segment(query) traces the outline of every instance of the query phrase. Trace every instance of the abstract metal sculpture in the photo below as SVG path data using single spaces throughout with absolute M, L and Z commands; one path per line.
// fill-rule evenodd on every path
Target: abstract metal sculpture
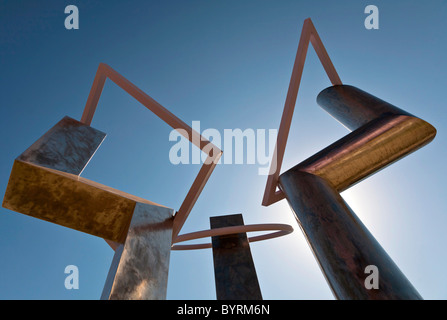
M 101 299 L 166 299 L 166 293 L 170 253 L 171 249 L 198 249 L 212 245 L 172 245 L 178 242 L 201 237 L 244 233 L 250 231 L 274 230 L 278 232 L 251 238 L 253 242 L 284 235 L 293 231 L 293 227 L 282 224 L 268 224 L 215 228 L 209 231 L 202 231 L 178 236 L 180 231 L 219 159 L 222 151 L 110 67 L 100 63 L 80 122 L 66 116 L 15 160 L 3 201 L 3 207 L 70 228 L 104 238 L 115 251 L 113 259 L 102 294 Z M 178 211 L 80 177 L 81 173 L 104 139 L 106 135 L 90 126 L 107 77 L 113 81 L 169 125 L 206 153 L 207 157 Z
M 115 251 L 113 260 L 102 295 L 102 299 L 166 299 L 167 278 L 172 240 L 177 236 L 221 155 L 221 150 L 199 134 L 111 68 L 103 64 L 100 64 L 80 122 L 68 117 L 64 118 L 15 160 L 3 202 L 4 207 L 15 211 L 104 238 Z M 182 134 L 187 133 L 186 137 L 209 155 L 193 183 L 178 212 L 166 207 L 80 177 L 81 173 L 106 135 L 90 126 L 98 101 L 107 77 L 113 81 L 171 126 Z
M 155 114 L 162 120 L 176 130 L 201 150 L 207 154 L 208 156 L 194 181 L 183 202 L 175 216 L 173 228 L 173 238 L 176 238 L 180 231 L 199 196 L 220 158 L 223 152 L 220 149 L 198 133 L 185 123 L 121 75 L 110 67 L 101 63 L 99 66 L 82 115 L 81 122 L 90 125 L 92 121 L 98 102 L 107 78 L 109 78 L 138 101 Z
M 213 248 L 218 299 L 262 299 L 248 243 L 284 235 L 294 231 L 291 226 L 283 224 L 260 224 L 244 225 L 241 214 L 211 218 L 211 229 L 179 235 L 180 231 L 221 156 L 222 151 L 110 67 L 100 63 L 80 122 L 66 116 L 15 160 L 3 201 L 3 207 L 103 238 L 116 250 L 101 298 L 106 299 L 165 299 L 170 255 L 170 250 L 183 250 Z M 340 196 L 340 192 L 428 143 L 434 138 L 436 131 L 430 124 L 355 87 L 343 85 L 310 19 L 306 19 L 304 23 L 287 96 L 262 204 L 268 206 L 284 198 L 288 201 L 336 298 L 349 299 L 421 299 L 419 294 Z M 80 177 L 83 170 L 105 138 L 105 134 L 90 126 L 107 77 L 114 82 L 160 118 L 207 154 L 207 158 L 199 172 L 178 211 Z M 280 171 L 309 42 L 311 42 L 333 86 L 322 91 L 317 98 L 318 103 L 353 132 L 284 173 L 280 175 Z M 364 287 L 364 270 L 367 265 L 376 265 L 380 270 L 380 290 L 369 290 Z M 212 236 L 212 243 L 183 245 L 177 243 Z M 235 258 L 241 259 L 236 271 L 237 277 L 227 277 Z M 275 231 L 264 235 L 248 238 L 245 233 L 254 231 Z M 240 280 L 245 277 L 252 280 L 246 282 Z
M 342 198 L 339 194 L 351 186 L 430 142 L 436 135 L 436 129 L 426 122 L 359 89 L 342 84 L 310 19 L 306 19 L 304 23 L 281 122 L 275 152 L 265 190 L 263 205 L 267 206 L 280 200 L 285 197 L 293 210 L 296 218 L 324 274 L 335 297 L 339 299 L 422 299 L 419 294 Z M 297 165 L 283 174 L 279 175 L 309 41 L 311 41 L 333 85 L 319 93 L 317 103 L 353 132 Z M 375 265 L 380 271 L 379 290 L 371 290 L 365 287 L 365 268 L 370 265 Z

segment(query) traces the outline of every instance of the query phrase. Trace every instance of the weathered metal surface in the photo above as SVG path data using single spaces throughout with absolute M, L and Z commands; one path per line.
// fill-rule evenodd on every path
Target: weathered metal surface
M 318 103 L 343 124 L 354 131 L 331 145 L 282 174 L 279 178 L 279 187 L 286 197 L 336 298 L 343 299 L 423 299 L 416 290 L 344 201 L 339 193 L 381 169 L 407 155 L 430 142 L 436 136 L 436 129 L 428 123 L 355 87 L 343 85 L 338 85 L 322 90 L 317 99 Z M 376 266 L 379 271 L 379 289 L 367 289 L 365 283 L 366 276 L 365 268 L 370 265 Z
M 3 203 L 3 207 L 25 214 L 54 223 L 116 242 L 123 243 L 126 236 L 128 228 L 136 203 L 156 204 L 150 201 L 140 198 L 81 177 L 54 170 L 43 168 L 24 162 L 15 160 Z
M 418 118 L 404 115 L 387 115 L 369 122 L 299 164 L 293 169 L 312 173 L 324 178 L 335 188 L 340 192 L 345 190 L 360 181 L 427 144 L 434 138 L 436 131 L 430 124 Z
M 123 242 L 136 202 L 127 198 L 105 190 L 89 183 L 90 181 L 57 171 L 36 166 L 15 160 L 3 203 L 3 207 L 41 219 L 117 242 Z
M 101 298 L 101 299 L 120 300 L 159 300 L 166 299 L 169 264 L 171 248 L 174 209 L 147 204 L 137 203 L 132 218 L 125 242 L 116 249 L 112 263 Z
M 78 176 L 93 155 L 100 143 L 104 138 L 104 134 L 73 119 L 66 117 L 51 129 L 14 161 L 13 167 L 3 201 L 3 207 L 18 212 L 120 243 L 124 242 L 136 203 L 142 203 L 157 205 L 153 202 L 123 192 Z
M 40 166 L 74 174 L 79 176 L 104 139 L 106 134 L 100 131 L 71 118 L 66 116 L 39 139 L 17 158 L 18 160 L 34 164 Z
M 99 146 L 105 135 L 99 131 L 68 117 L 65 117 L 15 160 L 3 202 L 3 207 L 80 231 L 104 238 L 117 247 L 102 297 L 106 299 L 165 299 L 171 246 L 174 210 L 78 176 Z
M 317 97 L 317 103 L 325 110 L 349 129 L 355 130 L 373 120 L 391 115 L 400 115 L 413 116 L 413 115 L 358 88 L 350 85 L 342 84 L 329 87 L 321 91 Z
M 212 244 L 216 289 L 217 300 L 262 300 L 262 296 L 256 273 L 255 267 L 246 233 L 233 234 L 216 236 L 212 236 Z M 241 214 L 210 217 L 210 224 L 212 229 L 233 226 L 245 225 Z
M 282 174 L 280 178 L 280 185 L 311 248 L 319 264 L 334 295 L 338 299 L 422 299 L 420 295 L 384 250 L 345 202 L 338 192 L 325 180 L 315 175 L 300 171 L 292 170 Z M 365 281 L 369 274 L 364 272 L 367 265 L 375 265 L 379 271 L 379 289 L 367 289 Z

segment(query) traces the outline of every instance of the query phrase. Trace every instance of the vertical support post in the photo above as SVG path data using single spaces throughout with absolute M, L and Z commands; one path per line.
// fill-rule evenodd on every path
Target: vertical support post
M 124 244 L 119 245 L 115 253 L 100 300 L 166 300 L 168 274 L 172 237 L 173 216 L 174 210 L 169 208 L 141 203 L 137 203 L 132 218 L 127 236 Z
M 246 233 L 212 236 L 212 244 L 217 300 L 262 300 L 261 292 Z M 210 217 L 210 224 L 212 229 L 231 226 L 244 225 L 242 214 L 235 214 L 223 216 Z
M 351 209 L 336 190 L 324 179 L 319 176 L 297 170 L 291 169 L 281 175 L 279 180 L 281 189 L 284 193 L 309 244 L 334 295 L 338 299 L 403 299 L 423 299 L 409 281 Z M 377 267 L 378 288 L 370 288 L 368 278 L 370 272 L 366 272 L 369 265 Z

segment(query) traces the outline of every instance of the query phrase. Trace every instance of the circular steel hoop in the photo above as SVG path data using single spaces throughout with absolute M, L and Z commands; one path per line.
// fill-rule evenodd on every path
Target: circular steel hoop
M 285 224 L 253 224 L 251 225 L 245 225 L 225 227 L 194 232 L 177 236 L 174 240 L 171 250 L 189 250 L 211 248 L 213 244 L 208 243 L 185 245 L 176 245 L 176 243 L 208 237 L 225 235 L 241 233 L 263 231 L 277 231 L 267 234 L 247 238 L 249 242 L 261 241 L 278 237 L 289 234 L 289 233 L 293 232 L 293 227 Z

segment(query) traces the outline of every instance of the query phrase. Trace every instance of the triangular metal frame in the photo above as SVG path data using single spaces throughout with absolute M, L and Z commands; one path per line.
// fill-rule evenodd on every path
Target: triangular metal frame
M 307 18 L 304 22 L 295 60 L 284 108 L 278 132 L 277 140 L 274 151 L 268 176 L 262 203 L 263 206 L 268 206 L 281 200 L 285 197 L 281 190 L 276 190 L 288 137 L 299 88 L 309 43 L 310 42 L 318 56 L 321 63 L 333 86 L 334 85 L 341 85 L 342 83 L 333 65 L 321 40 L 310 18 Z

